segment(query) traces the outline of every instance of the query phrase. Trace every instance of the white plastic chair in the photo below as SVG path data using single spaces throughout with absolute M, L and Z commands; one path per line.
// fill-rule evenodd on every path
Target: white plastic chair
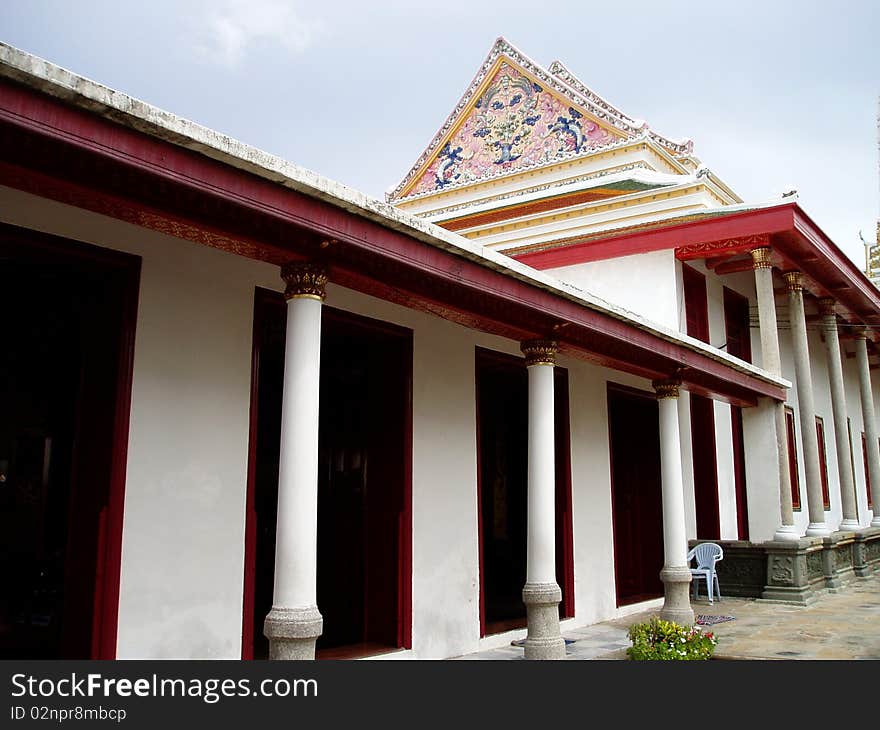
M 689 567 L 692 559 L 696 559 L 697 568 L 690 568 L 692 578 L 694 599 L 698 598 L 698 580 L 706 580 L 709 603 L 713 603 L 713 594 L 717 591 L 717 598 L 721 599 L 720 587 L 716 570 L 716 563 L 723 559 L 723 549 L 715 543 L 701 543 L 688 552 L 687 558 Z

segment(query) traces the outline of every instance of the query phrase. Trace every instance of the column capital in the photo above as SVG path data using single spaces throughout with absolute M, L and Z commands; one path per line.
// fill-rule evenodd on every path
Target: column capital
M 294 298 L 309 298 L 323 301 L 326 296 L 325 288 L 328 278 L 326 267 L 314 262 L 290 262 L 281 266 L 281 276 L 287 284 L 284 294 L 286 300 Z
M 851 333 L 856 339 L 867 340 L 867 327 L 861 326 L 857 326 L 852 328 Z
M 668 379 L 651 381 L 654 388 L 658 399 L 673 398 L 678 398 L 681 383 L 679 379 Z
M 526 367 L 530 367 L 534 365 L 555 365 L 556 355 L 558 352 L 558 344 L 556 340 L 540 339 L 521 342 L 521 350 L 525 356 Z
M 786 282 L 787 288 L 789 292 L 799 292 L 803 290 L 803 274 L 799 271 L 794 270 L 790 271 L 782 272 Z
M 836 300 L 830 297 L 823 297 L 818 300 L 819 313 L 824 317 L 827 316 L 835 316 L 835 312 L 834 309 L 836 304 Z
M 753 262 L 753 269 L 768 269 L 772 268 L 771 257 L 772 249 L 768 247 L 761 247 L 750 250 L 750 252 Z

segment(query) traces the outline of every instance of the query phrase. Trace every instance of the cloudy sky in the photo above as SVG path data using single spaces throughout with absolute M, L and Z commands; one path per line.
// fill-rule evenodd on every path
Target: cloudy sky
M 876 0 L 739 0 L 734 3 L 675 0 L 558 0 L 554 2 L 446 0 L 153 0 L 147 4 L 116 0 L 1 0 L 0 40 L 378 197 L 402 178 L 461 96 L 497 36 L 502 35 L 545 68 L 557 57 L 600 95 L 668 137 L 692 137 L 698 157 L 749 202 L 763 202 L 795 187 L 803 207 L 846 253 L 862 267 L 865 259 L 858 231 L 873 239 L 880 195 L 878 175 L 877 107 L 880 90 L 880 2 Z

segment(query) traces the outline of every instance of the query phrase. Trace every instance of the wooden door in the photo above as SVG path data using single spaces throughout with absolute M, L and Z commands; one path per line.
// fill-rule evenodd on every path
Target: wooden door
M 412 332 L 405 329 L 324 306 L 322 323 L 318 493 L 317 600 L 324 619 L 324 632 L 316 644 L 321 658 L 347 657 L 411 645 L 411 407 Z M 257 289 L 255 304 L 250 450 L 243 612 L 242 658 L 266 658 L 269 647 L 262 633 L 262 622 L 272 605 L 282 391 L 285 348 L 286 306 L 281 294 Z
M 664 558 L 663 543 L 659 419 L 658 405 L 653 393 L 642 392 L 609 384 L 608 401 L 615 573 L 618 605 L 627 605 L 663 595 L 663 587 L 660 576 Z

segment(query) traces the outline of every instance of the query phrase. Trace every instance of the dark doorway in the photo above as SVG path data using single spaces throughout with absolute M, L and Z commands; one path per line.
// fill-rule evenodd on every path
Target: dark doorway
M 476 356 L 477 416 L 481 599 L 481 636 L 526 626 L 526 609 L 521 597 L 526 578 L 527 538 L 528 393 L 528 374 L 523 359 L 477 348 Z M 560 610 L 560 618 L 574 616 L 571 511 L 571 495 L 568 390 L 568 372 L 563 368 L 556 367 L 554 381 L 556 448 L 556 578 L 563 594 Z
M 702 539 L 720 539 L 720 527 L 714 405 L 712 400 L 703 396 L 691 394 L 690 399 L 692 461 L 693 471 L 697 538 Z M 687 334 L 710 345 L 707 292 L 705 276 L 686 264 L 682 265 Z M 744 347 L 745 334 L 739 333 L 741 338 L 737 345 Z
M 747 500 L 745 458 L 744 435 L 742 409 L 736 406 L 730 406 L 733 444 L 733 451 L 735 498 L 737 513 L 737 534 L 739 540 L 749 540 L 748 504 Z
M 319 443 L 317 582 L 317 601 L 324 620 L 324 631 L 317 644 L 319 658 L 357 656 L 410 645 L 411 528 L 410 509 L 411 455 L 411 393 L 412 331 L 324 306 L 322 326 Z M 243 657 L 267 658 L 269 648 L 261 627 L 272 603 L 286 313 L 286 305 L 280 294 L 258 289 L 255 304 L 254 363 L 249 500 L 245 586 Z
M 691 393 L 690 402 L 692 458 L 693 470 L 697 539 L 720 539 L 720 518 L 718 489 L 714 400 Z
M 139 258 L 7 226 L 0 226 L 0 309 L 3 313 L 5 343 L 0 349 L 0 569 L 0 655 L 4 658 L 74 659 L 115 658 L 124 488 L 135 320 L 140 262 Z
M 723 292 L 726 338 L 726 345 L 728 353 L 747 362 L 751 362 L 750 308 L 747 298 L 724 286 Z M 733 446 L 736 509 L 737 513 L 737 528 L 738 540 L 749 540 L 748 515 L 743 425 L 741 407 L 730 406 Z
M 663 589 L 660 574 L 664 560 L 659 421 L 658 404 L 653 394 L 608 384 L 608 406 L 616 589 L 618 607 L 663 596 Z

